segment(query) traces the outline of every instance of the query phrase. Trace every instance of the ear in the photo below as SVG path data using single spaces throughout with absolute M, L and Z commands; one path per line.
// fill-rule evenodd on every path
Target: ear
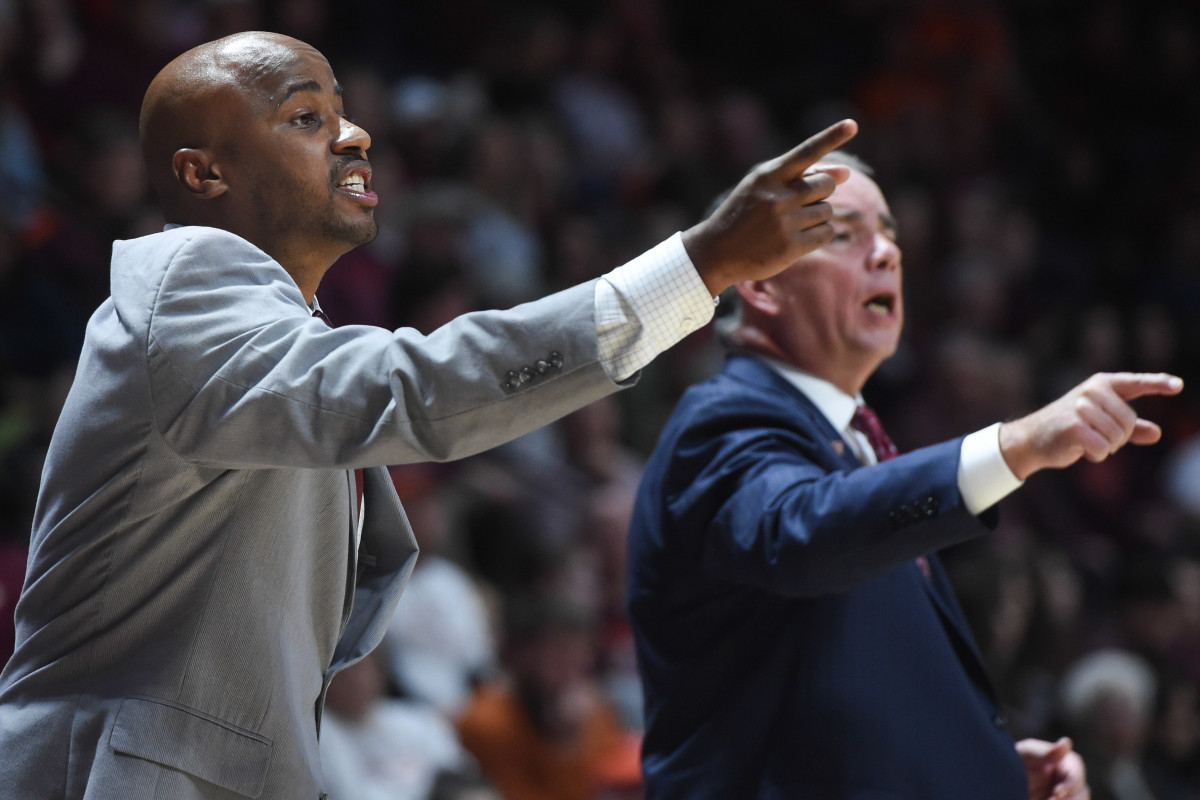
M 771 279 L 742 281 L 734 286 L 746 306 L 754 309 L 761 314 L 768 316 L 775 316 L 781 313 L 782 307 L 779 301 L 777 285 Z
M 228 188 L 222 179 L 217 166 L 214 162 L 209 151 L 202 149 L 186 148 L 175 151 L 172 161 L 175 176 L 179 183 L 187 190 L 201 199 L 211 199 L 223 194 Z

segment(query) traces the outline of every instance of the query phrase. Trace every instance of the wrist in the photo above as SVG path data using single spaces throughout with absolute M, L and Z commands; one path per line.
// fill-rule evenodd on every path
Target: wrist
M 712 297 L 716 297 L 735 282 L 729 276 L 729 269 L 717 258 L 713 256 L 709 242 L 711 235 L 706 226 L 708 221 L 704 221 L 682 232 L 681 237 L 683 245 L 697 273 Z
M 1009 469 L 1018 480 L 1023 481 L 1037 470 L 1028 438 L 1023 434 L 1021 420 L 1006 422 L 1001 424 L 998 434 L 999 447 L 1002 456 Z

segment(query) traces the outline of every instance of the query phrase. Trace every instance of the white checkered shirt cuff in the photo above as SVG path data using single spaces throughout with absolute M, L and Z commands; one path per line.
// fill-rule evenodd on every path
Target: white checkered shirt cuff
M 680 233 L 676 234 L 650 250 L 604 276 L 595 285 L 595 314 L 600 360 L 608 375 L 615 381 L 627 380 L 659 354 L 707 323 L 714 314 L 714 301 L 687 254 Z

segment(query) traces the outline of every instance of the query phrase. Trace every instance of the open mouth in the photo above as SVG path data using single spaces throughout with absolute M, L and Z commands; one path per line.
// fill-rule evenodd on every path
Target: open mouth
M 351 169 L 340 178 L 336 185 L 336 189 L 348 195 L 360 203 L 367 206 L 374 206 L 378 201 L 377 195 L 371 188 L 371 172 L 369 168 L 361 166 Z
M 358 169 L 353 170 L 340 180 L 337 186 L 340 189 L 359 194 L 365 194 L 369 192 L 369 182 L 370 174 L 364 170 Z
M 887 315 L 891 315 L 895 312 L 897 301 L 897 296 L 891 293 L 884 292 L 872 296 L 864 303 L 864 307 L 876 313 Z

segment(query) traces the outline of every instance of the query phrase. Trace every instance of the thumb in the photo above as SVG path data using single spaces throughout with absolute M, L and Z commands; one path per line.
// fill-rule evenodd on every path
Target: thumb
M 1073 749 L 1073 743 L 1070 738 L 1064 736 L 1057 740 L 1041 757 L 1045 764 L 1056 763 L 1068 755 Z
M 1162 430 L 1158 425 L 1150 421 L 1140 418 L 1136 420 L 1134 428 L 1129 440 L 1130 443 L 1138 445 L 1147 445 L 1157 443 L 1162 435 Z
M 851 172 L 850 168 L 843 165 L 825 164 L 817 164 L 805 170 L 802 177 L 809 177 L 819 173 L 823 173 L 829 175 L 838 184 L 844 183 L 849 177 Z
M 1055 763 L 1065 757 L 1073 749 L 1073 741 L 1067 737 L 1063 737 L 1055 742 L 1033 739 L 1021 740 L 1019 749 L 1027 764 L 1038 766 L 1043 766 Z

